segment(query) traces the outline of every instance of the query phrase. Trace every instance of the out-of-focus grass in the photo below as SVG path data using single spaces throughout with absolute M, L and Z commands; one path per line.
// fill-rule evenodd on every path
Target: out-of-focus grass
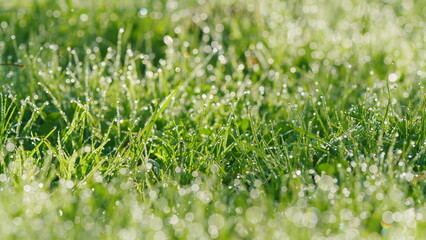
M 426 4 L 416 1 L 252 1 L 136 1 L 23 0 L 0 2 L 0 62 L 22 64 L 25 68 L 0 64 L 0 233 L 3 239 L 283 239 L 417 239 L 425 235 L 426 209 L 424 205 L 425 127 L 425 28 L 424 15 Z

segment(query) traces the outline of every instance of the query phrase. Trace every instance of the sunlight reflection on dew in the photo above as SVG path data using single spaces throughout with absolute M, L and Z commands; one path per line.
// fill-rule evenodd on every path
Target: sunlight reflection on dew
M 142 18 L 146 16 L 148 12 L 149 11 L 145 8 L 141 8 L 140 10 L 139 8 L 138 15 L 141 19 Z

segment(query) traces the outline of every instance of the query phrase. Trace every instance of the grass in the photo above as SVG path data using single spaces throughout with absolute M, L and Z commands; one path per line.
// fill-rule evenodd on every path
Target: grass
M 425 106 L 425 33 L 424 11 L 426 4 L 420 1 L 265 1 L 243 0 L 195 1 L 108 0 L 94 1 L 66 0 L 16 0 L 0 2 L 0 176 L 0 234 L 4 239 L 419 239 L 426 235 L 425 175 L 426 151 Z

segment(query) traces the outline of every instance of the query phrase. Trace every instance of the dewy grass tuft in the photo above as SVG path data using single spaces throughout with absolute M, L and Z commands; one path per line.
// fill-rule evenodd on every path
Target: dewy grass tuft
M 113 0 L 83 1 L 21 0 L 17 1 L 0 1 L 0 237 L 5 239 L 421 239 L 426 235 L 425 176 L 426 155 L 425 70 L 424 12 L 426 1 L 319 1 L 238 0 L 196 1 Z

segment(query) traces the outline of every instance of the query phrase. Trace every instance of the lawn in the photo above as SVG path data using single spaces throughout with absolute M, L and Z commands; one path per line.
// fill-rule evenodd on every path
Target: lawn
M 1 0 L 0 6 L 0 239 L 258 239 L 369 239 L 420 239 L 426 237 L 426 2 L 410 0 L 345 0 L 339 1 L 317 0 L 185 0 Z

